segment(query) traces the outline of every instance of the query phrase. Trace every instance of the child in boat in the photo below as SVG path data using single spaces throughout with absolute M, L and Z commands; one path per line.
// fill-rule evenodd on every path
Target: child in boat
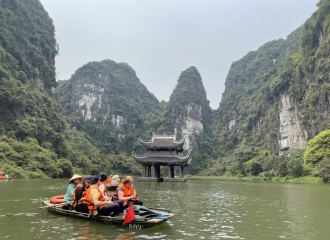
M 72 201 L 73 192 L 76 186 L 81 182 L 82 176 L 75 174 L 74 174 L 72 178 L 69 180 L 69 184 L 67 188 L 67 191 L 64 197 L 63 202 L 68 202 Z
M 122 201 L 124 209 L 128 207 L 130 204 L 131 203 L 134 205 L 143 205 L 143 202 L 139 200 L 137 196 L 136 191 L 133 185 L 133 178 L 130 176 L 126 176 L 118 187 L 116 191 L 117 194 L 116 194 L 119 201 Z

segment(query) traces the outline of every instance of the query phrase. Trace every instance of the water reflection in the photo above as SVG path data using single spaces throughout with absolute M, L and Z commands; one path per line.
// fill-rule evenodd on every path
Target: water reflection
M 287 239 L 312 240 L 327 239 L 330 232 L 330 211 L 327 211 L 330 194 L 328 185 L 262 183 L 231 181 L 192 180 L 186 183 L 135 183 L 141 197 L 148 206 L 159 207 L 170 209 L 176 214 L 175 218 L 165 224 L 144 230 L 131 230 L 121 227 L 112 226 L 51 214 L 44 210 L 38 210 L 41 201 L 51 196 L 61 194 L 65 189 L 67 180 L 34 180 L 24 181 L 16 180 L 0 185 L 0 225 L 1 237 L 13 239 L 72 239 L 110 239 L 125 240 L 148 239 L 245 239 L 260 240 Z M 19 190 L 15 189 L 19 185 Z
M 103 232 L 98 232 L 93 224 L 89 224 L 88 222 L 82 221 L 75 219 L 68 220 L 67 218 L 61 217 L 52 216 L 47 218 L 50 220 L 41 219 L 40 222 L 35 222 L 37 227 L 32 227 L 31 230 L 35 232 L 36 238 L 41 239 L 49 239 L 53 238 L 60 239 L 69 239 L 73 240 L 78 239 L 96 239 L 94 240 L 102 239 L 106 239 L 108 235 Z M 112 234 L 109 230 L 109 236 Z
M 118 237 L 117 235 L 116 240 L 130 240 L 134 239 L 132 238 L 134 234 L 133 232 L 128 232 L 124 233 L 121 233 Z

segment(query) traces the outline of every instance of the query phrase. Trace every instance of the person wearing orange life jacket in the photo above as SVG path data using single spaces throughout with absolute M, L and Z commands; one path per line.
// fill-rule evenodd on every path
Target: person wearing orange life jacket
M 86 192 L 86 198 L 89 202 L 90 205 L 88 207 L 90 214 L 94 216 L 98 215 L 109 216 L 109 215 L 114 216 L 118 214 L 120 212 L 121 208 L 120 202 L 115 203 L 110 200 L 112 199 L 107 199 L 106 201 L 102 193 L 99 188 L 99 176 L 96 175 L 91 178 L 91 186 Z
M 111 184 L 112 180 L 112 176 L 113 177 L 111 174 L 107 180 L 107 184 Z
M 119 185 L 120 183 L 120 179 L 118 175 L 113 175 L 112 177 L 112 175 L 108 178 L 106 186 L 106 193 L 108 197 L 112 197 L 116 194 L 112 194 L 111 191 L 114 187 L 115 190 Z
M 118 175 L 113 175 L 111 182 L 111 184 L 120 184 L 120 179 Z
M 139 200 L 138 200 L 137 196 L 136 191 L 133 185 L 133 178 L 130 176 L 126 176 L 118 187 L 116 193 L 117 191 L 118 200 L 123 202 L 123 207 L 124 209 L 128 207 L 130 204 L 131 203 L 134 205 L 143 205 L 143 202 Z
M 106 184 L 105 189 L 107 190 L 105 190 L 108 197 L 112 197 L 111 188 L 112 175 L 111 174 L 107 180 L 106 179 Z
M 74 190 L 73 195 L 73 206 L 75 210 L 76 211 L 78 212 L 89 213 L 89 211 L 88 207 L 89 203 L 86 199 L 86 192 L 89 187 L 90 187 L 91 181 L 90 183 L 91 177 L 86 177 L 83 182 L 83 185 L 79 184 L 78 185 Z

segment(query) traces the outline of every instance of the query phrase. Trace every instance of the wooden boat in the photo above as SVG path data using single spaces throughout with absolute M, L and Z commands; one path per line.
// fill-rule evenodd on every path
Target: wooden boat
M 12 177 L 10 177 L 4 172 L 0 171 L 0 180 L 12 180 Z
M 118 184 L 106 184 L 106 190 L 116 190 L 117 188 L 120 184 L 121 183 L 116 183 Z
M 174 214 L 169 212 L 171 211 L 169 210 L 158 208 L 147 208 L 143 206 L 139 206 L 135 205 L 134 206 L 135 219 L 127 224 L 123 225 L 124 217 L 123 213 L 118 215 L 114 217 L 108 216 L 92 216 L 88 214 L 75 211 L 76 210 L 69 210 L 62 208 L 66 205 L 67 207 L 70 203 L 64 204 L 57 204 L 51 203 L 47 200 L 42 202 L 43 208 L 47 209 L 49 212 L 61 215 L 66 216 L 74 217 L 100 223 L 116 225 L 124 227 L 127 227 L 131 229 L 144 229 L 152 227 L 164 223 L 169 219 L 174 217 Z

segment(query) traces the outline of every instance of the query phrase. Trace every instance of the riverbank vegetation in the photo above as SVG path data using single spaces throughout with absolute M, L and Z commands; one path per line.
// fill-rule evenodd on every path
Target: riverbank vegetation
M 212 180 L 212 179 L 217 180 L 233 180 L 246 181 L 267 182 L 273 182 L 294 183 L 321 183 L 324 181 L 319 177 L 305 176 L 297 178 L 291 177 L 270 177 L 272 178 L 257 176 L 246 176 L 248 177 L 233 176 L 229 174 L 226 174 L 222 176 L 214 176 L 194 175 L 187 175 L 186 177 L 189 179 L 201 180 L 205 179 Z
M 226 87 L 219 108 L 215 113 L 214 123 L 217 140 L 217 157 L 206 164 L 200 174 L 221 176 L 226 175 L 253 178 L 297 178 L 310 176 L 321 178 L 324 182 L 328 182 L 330 178 L 329 149 L 330 143 L 329 132 L 330 122 L 329 115 L 330 109 L 329 100 L 329 75 L 330 63 L 329 59 L 330 27 L 330 0 L 321 0 L 318 5 L 318 10 L 299 28 L 292 33 L 284 40 L 278 40 L 267 43 L 255 51 L 249 53 L 241 59 L 232 64 L 225 83 Z M 306 140 L 310 140 L 306 147 Z
M 201 174 L 207 176 L 218 176 L 251 180 L 275 181 L 286 182 L 318 182 L 320 179 L 324 182 L 329 182 L 330 178 L 330 130 L 326 129 L 309 141 L 306 150 L 296 149 L 291 149 L 287 155 L 281 156 L 272 155 L 266 150 L 255 147 L 247 147 L 236 149 L 233 154 L 217 159 L 217 161 L 210 161 L 205 170 L 201 171 Z

